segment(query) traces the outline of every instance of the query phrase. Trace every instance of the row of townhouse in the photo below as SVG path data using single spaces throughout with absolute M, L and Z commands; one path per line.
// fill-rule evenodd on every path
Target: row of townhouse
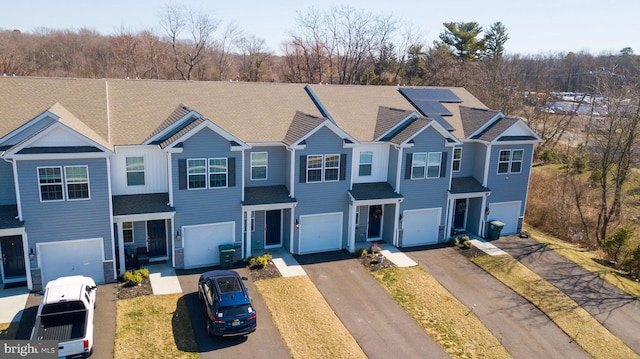
M 444 242 L 454 233 L 463 232 L 484 236 L 488 221 L 499 220 L 506 224 L 502 233 L 519 233 L 525 210 L 534 144 L 541 139 L 522 120 L 488 109 L 463 88 L 394 87 L 134 80 L 0 77 L 0 234 L 3 283 L 24 282 L 34 291 L 50 280 L 64 275 L 85 274 L 100 282 L 110 282 L 127 269 L 132 250 L 144 248 L 152 261 L 166 261 L 177 268 L 193 268 L 220 264 L 219 245 L 233 245 L 238 260 L 265 249 L 281 247 L 295 255 L 344 249 L 351 251 L 371 240 L 383 240 L 400 248 Z

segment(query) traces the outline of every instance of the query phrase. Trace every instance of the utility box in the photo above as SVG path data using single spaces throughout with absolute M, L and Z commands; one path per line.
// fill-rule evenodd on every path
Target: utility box
M 491 240 L 498 240 L 500 236 L 502 230 L 505 225 L 504 223 L 496 220 L 494 220 L 489 222 L 488 235 L 488 239 Z
M 234 261 L 235 249 L 233 244 L 223 244 L 219 246 L 220 262 L 220 269 L 232 269 Z

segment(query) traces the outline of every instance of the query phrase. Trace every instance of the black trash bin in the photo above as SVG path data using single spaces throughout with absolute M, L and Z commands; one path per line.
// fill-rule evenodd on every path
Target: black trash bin
M 498 240 L 500 236 L 502 230 L 505 224 L 500 221 L 494 220 L 489 222 L 488 235 L 488 239 L 491 240 Z
M 235 251 L 234 244 L 223 244 L 219 246 L 220 260 L 220 269 L 231 269 L 233 266 Z

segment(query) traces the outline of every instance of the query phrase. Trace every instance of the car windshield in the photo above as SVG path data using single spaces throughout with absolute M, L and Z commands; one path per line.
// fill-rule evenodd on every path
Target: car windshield
M 216 315 L 220 318 L 225 317 L 223 318 L 236 317 L 241 317 L 253 312 L 253 308 L 249 305 L 238 305 L 240 306 L 226 307 L 221 307 Z
M 237 277 L 221 277 L 215 279 L 219 288 L 221 293 L 229 293 L 242 291 L 240 284 Z

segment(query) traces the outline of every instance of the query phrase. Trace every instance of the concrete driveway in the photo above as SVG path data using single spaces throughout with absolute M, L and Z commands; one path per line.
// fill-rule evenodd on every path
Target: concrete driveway
M 621 291 L 612 285 L 598 277 L 598 275 L 586 270 L 549 249 L 544 245 L 530 238 L 521 238 L 517 236 L 508 236 L 492 243 L 507 252 L 523 264 L 569 296 L 601 323 L 610 331 L 637 353 L 640 353 L 640 303 L 638 299 Z
M 514 358 L 590 358 L 590 356 L 585 352 L 551 321 L 548 317 L 519 295 L 474 264 L 451 247 L 402 249 L 402 251 L 425 269 L 460 301 L 469 308 L 475 307 L 473 311 L 491 332 L 495 335 Z
M 196 270 L 176 270 L 177 275 L 184 294 L 184 299 L 189 310 L 189 315 L 200 355 L 202 359 L 211 358 L 290 358 L 291 356 L 272 320 L 269 312 L 250 277 L 248 269 L 244 268 L 234 268 L 240 275 L 250 278 L 245 283 L 251 296 L 254 307 L 257 313 L 258 326 L 256 331 L 247 336 L 223 338 L 212 338 L 206 333 L 205 320 L 206 315 L 203 307 L 198 298 L 197 291 L 197 282 L 201 273 L 218 268 L 200 268 Z
M 336 314 L 369 358 L 445 358 L 449 357 L 439 345 L 417 323 L 382 287 L 351 254 L 346 251 L 331 252 L 299 256 L 295 257 Z

